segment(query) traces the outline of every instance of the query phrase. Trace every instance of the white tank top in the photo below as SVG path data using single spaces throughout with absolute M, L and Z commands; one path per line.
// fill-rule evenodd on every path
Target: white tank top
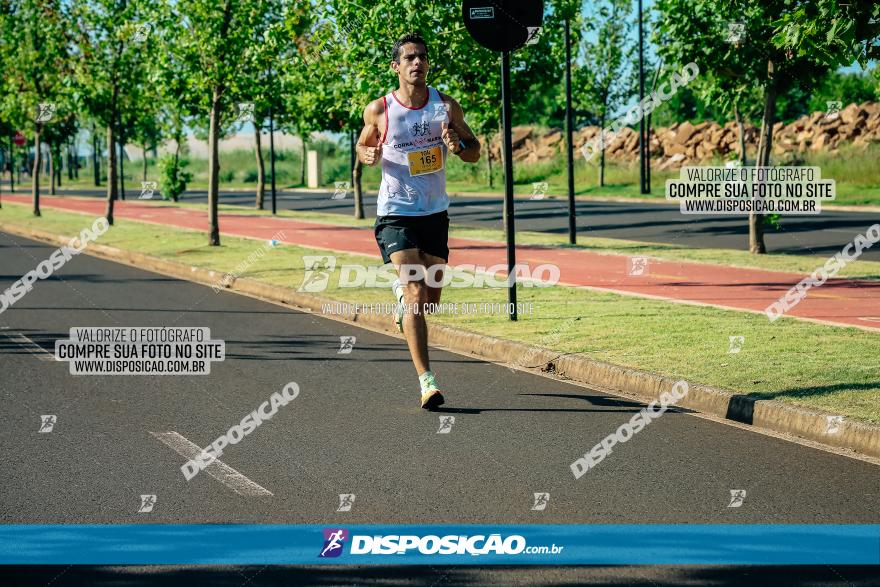
M 444 211 L 448 208 L 449 200 L 446 190 L 445 171 L 447 149 L 441 138 L 441 123 L 449 120 L 446 107 L 437 90 L 429 86 L 427 103 L 418 108 L 410 108 L 401 104 L 393 91 L 384 97 L 386 127 L 382 142 L 382 175 L 377 204 L 377 215 L 423 216 Z

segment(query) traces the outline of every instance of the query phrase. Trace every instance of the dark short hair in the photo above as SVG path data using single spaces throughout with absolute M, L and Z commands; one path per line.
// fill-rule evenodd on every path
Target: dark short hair
M 403 45 L 410 43 L 422 44 L 424 46 L 427 54 L 427 45 L 423 38 L 417 32 L 410 32 L 401 37 L 393 44 L 392 51 L 392 60 L 399 64 L 400 62 L 400 50 Z

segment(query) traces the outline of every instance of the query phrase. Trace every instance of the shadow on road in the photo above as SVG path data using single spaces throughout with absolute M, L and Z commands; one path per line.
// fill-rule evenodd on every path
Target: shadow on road
M 711 567 L 687 566 L 567 566 L 561 567 L 485 566 L 375 566 L 131 566 L 8 566 L 0 569 L 0 579 L 6 585 L 64 587 L 70 585 L 129 587 L 152 585 L 191 587 L 207 585 L 225 587 L 267 587 L 301 585 L 330 586 L 368 585 L 396 587 L 450 585 L 543 585 L 551 587 L 571 587 L 583 585 L 624 585 L 636 587 L 654 587 L 659 585 L 746 585 L 753 587 L 801 586 L 806 587 L 842 586 L 859 587 L 880 584 L 880 568 L 873 566 L 722 566 Z

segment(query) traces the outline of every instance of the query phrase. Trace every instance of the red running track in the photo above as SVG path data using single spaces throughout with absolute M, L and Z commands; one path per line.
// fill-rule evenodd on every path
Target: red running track
M 700 263 L 650 259 L 642 275 L 630 275 L 631 257 L 549 247 L 517 246 L 517 263 L 526 263 L 531 268 L 544 263 L 556 264 L 561 270 L 560 283 L 637 296 L 737 310 L 761 312 L 806 276 L 799 274 L 729 267 Z M 221 234 L 268 240 L 282 230 L 284 235 L 279 242 L 335 251 L 379 257 L 372 230 L 271 217 L 226 213 L 220 215 Z M 880 332 L 880 282 L 860 280 L 832 279 L 820 287 L 814 287 L 799 304 L 787 312 L 784 316 Z M 207 211 L 146 202 L 118 201 L 115 208 L 116 217 L 208 232 Z M 449 243 L 451 264 L 506 265 L 506 249 L 504 244 L 470 239 L 452 238 Z M 42 206 L 100 216 L 104 214 L 104 202 L 98 199 L 42 196 Z M 27 204 L 31 200 L 26 196 L 3 196 L 6 201 Z

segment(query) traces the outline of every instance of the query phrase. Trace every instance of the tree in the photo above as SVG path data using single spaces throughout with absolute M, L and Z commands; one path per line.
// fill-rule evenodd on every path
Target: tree
M 92 0 L 88 3 L 74 3 L 73 13 L 76 20 L 78 54 L 75 61 L 81 101 L 86 112 L 106 132 L 107 164 L 107 189 L 105 217 L 111 226 L 114 221 L 114 204 L 118 197 L 118 174 L 117 143 L 124 146 L 126 131 L 151 103 L 143 97 L 151 76 L 154 48 L 149 38 L 153 32 L 157 6 L 153 0 Z
M 161 104 L 156 92 L 148 91 L 138 101 L 142 107 L 138 109 L 140 115 L 131 120 L 130 133 L 133 141 L 141 147 L 143 156 L 142 165 L 142 181 L 148 181 L 148 152 L 158 147 L 162 139 L 162 125 L 159 116 Z
M 142 151 L 142 181 L 147 181 L 148 159 L 148 150 L 157 148 L 162 136 L 162 125 L 159 117 L 162 111 L 162 93 L 158 85 L 157 69 L 153 58 L 156 52 L 156 43 L 145 34 L 144 42 L 150 44 L 144 55 L 148 62 L 141 61 L 134 74 L 139 78 L 137 84 L 126 94 L 122 97 L 120 107 L 120 125 L 119 142 L 122 147 L 129 143 L 140 146 Z
M 39 196 L 41 191 L 39 173 L 42 163 L 42 136 L 45 125 L 50 124 L 54 116 L 63 114 L 57 111 L 61 98 L 71 91 L 69 69 L 69 23 L 60 0 L 9 0 L 5 5 L 2 20 L 2 36 L 4 43 L 0 44 L 0 59 L 5 65 L 6 81 L 2 99 L 4 118 L 20 123 L 33 138 L 35 156 L 32 177 L 33 215 L 40 216 Z
M 827 101 L 840 101 L 844 104 L 880 101 L 880 88 L 876 87 L 876 83 L 868 74 L 855 72 L 843 73 L 835 71 L 826 76 L 817 86 L 811 94 L 805 104 L 804 111 L 800 114 L 806 114 L 817 111 L 823 111 L 827 109 Z
M 41 140 L 48 146 L 47 152 L 50 158 L 50 194 L 54 195 L 56 184 L 60 187 L 61 177 L 60 169 L 62 158 L 61 153 L 62 147 L 71 139 L 76 136 L 78 130 L 77 121 L 74 113 L 75 105 L 64 95 L 56 106 L 56 112 L 43 128 Z
M 632 85 L 630 77 L 626 75 L 627 65 L 633 61 L 635 47 L 630 40 L 632 28 L 632 3 L 627 0 L 604 0 L 586 20 L 584 25 L 594 39 L 584 38 L 582 65 L 573 71 L 573 83 L 579 90 L 573 108 L 594 111 L 599 128 L 604 129 L 609 117 L 632 97 Z M 599 172 L 599 186 L 605 186 L 605 145 L 600 145 Z
M 730 105 L 730 111 L 736 103 L 743 101 L 752 86 L 760 86 L 762 95 L 761 124 L 756 166 L 769 166 L 778 96 L 798 84 L 810 86 L 827 73 L 829 66 L 806 55 L 795 55 L 791 48 L 777 44 L 774 40 L 778 32 L 780 17 L 792 12 L 801 3 L 790 0 L 768 0 L 760 3 L 737 0 L 658 0 L 657 7 L 661 14 L 658 52 L 670 63 L 696 62 L 700 70 L 699 86 L 703 88 L 703 96 L 718 99 Z M 752 212 L 749 216 L 749 251 L 756 254 L 765 254 L 764 229 L 764 215 Z M 731 31 L 743 36 L 741 42 L 731 42 Z M 730 23 L 737 23 L 737 27 L 730 29 Z
M 305 118 L 307 128 L 340 132 L 351 130 L 358 132 L 363 128 L 363 110 L 368 103 L 396 88 L 397 79 L 390 67 L 392 43 L 399 37 L 411 31 L 418 31 L 427 41 L 430 66 L 428 84 L 458 99 L 472 129 L 485 137 L 496 130 L 500 121 L 500 55 L 477 44 L 466 31 L 461 20 L 461 3 L 455 0 L 439 0 L 427 3 L 393 0 L 378 0 L 365 6 L 342 0 L 324 0 L 305 18 L 311 19 L 310 36 L 305 37 L 300 47 L 301 54 L 320 55 L 311 66 L 300 68 L 311 83 L 296 84 L 304 91 L 297 97 L 298 108 Z M 558 91 L 562 73 L 562 33 L 559 9 L 548 14 L 538 43 L 523 48 L 512 57 L 512 79 L 514 118 L 533 120 L 533 109 L 557 111 L 560 121 L 563 103 Z M 361 163 L 356 161 L 353 172 L 356 216 L 360 214 L 362 195 L 360 177 Z M 389 21 L 387 14 L 396 14 L 395 19 Z
M 880 47 L 876 42 L 880 35 L 880 4 L 873 0 L 850 0 L 843 2 L 836 0 L 803 0 L 796 2 L 790 2 L 787 10 L 781 12 L 773 22 L 774 28 L 773 45 L 778 49 L 785 50 L 793 58 L 808 60 L 813 63 L 830 67 L 845 66 L 858 62 L 865 70 L 869 62 L 880 57 Z
M 275 2 L 267 0 L 179 0 L 168 7 L 174 21 L 169 28 L 179 66 L 179 71 L 189 90 L 184 96 L 192 110 L 207 114 L 208 138 L 208 166 L 209 245 L 220 246 L 220 234 L 218 216 L 219 180 L 220 165 L 218 145 L 224 119 L 233 111 L 233 99 L 242 93 L 240 85 L 245 78 L 242 74 L 244 65 L 255 60 L 255 54 L 265 50 L 265 44 L 254 44 L 254 34 L 261 36 L 266 29 L 266 13 Z
M 254 143 L 258 174 L 255 207 L 263 210 L 265 197 L 266 181 L 265 164 L 262 149 L 261 131 L 269 126 L 266 121 L 271 121 L 275 129 L 280 118 L 284 120 L 286 102 L 283 98 L 283 81 L 277 72 L 287 69 L 293 50 L 289 49 L 285 37 L 284 23 L 285 19 L 284 6 L 279 2 L 269 2 L 262 16 L 263 20 L 255 32 L 253 43 L 261 46 L 261 51 L 248 53 L 249 61 L 242 73 L 238 84 L 242 92 L 240 100 L 252 107 L 252 120 L 254 128 Z
M 376 58 L 374 51 L 375 40 L 362 36 L 369 25 L 372 11 L 346 2 L 323 0 L 311 11 L 288 12 L 286 23 L 287 34 L 297 47 L 297 54 L 284 77 L 284 86 L 297 89 L 285 93 L 289 98 L 287 111 L 295 114 L 295 120 L 289 120 L 288 125 L 297 130 L 303 142 L 303 166 L 305 162 L 307 137 L 313 132 L 327 131 L 347 134 L 353 128 L 360 130 L 362 123 L 363 95 L 380 91 L 371 89 L 379 86 L 376 82 L 368 83 L 361 74 Z M 364 218 L 360 162 L 356 161 L 351 171 L 351 181 L 354 193 L 354 217 Z

